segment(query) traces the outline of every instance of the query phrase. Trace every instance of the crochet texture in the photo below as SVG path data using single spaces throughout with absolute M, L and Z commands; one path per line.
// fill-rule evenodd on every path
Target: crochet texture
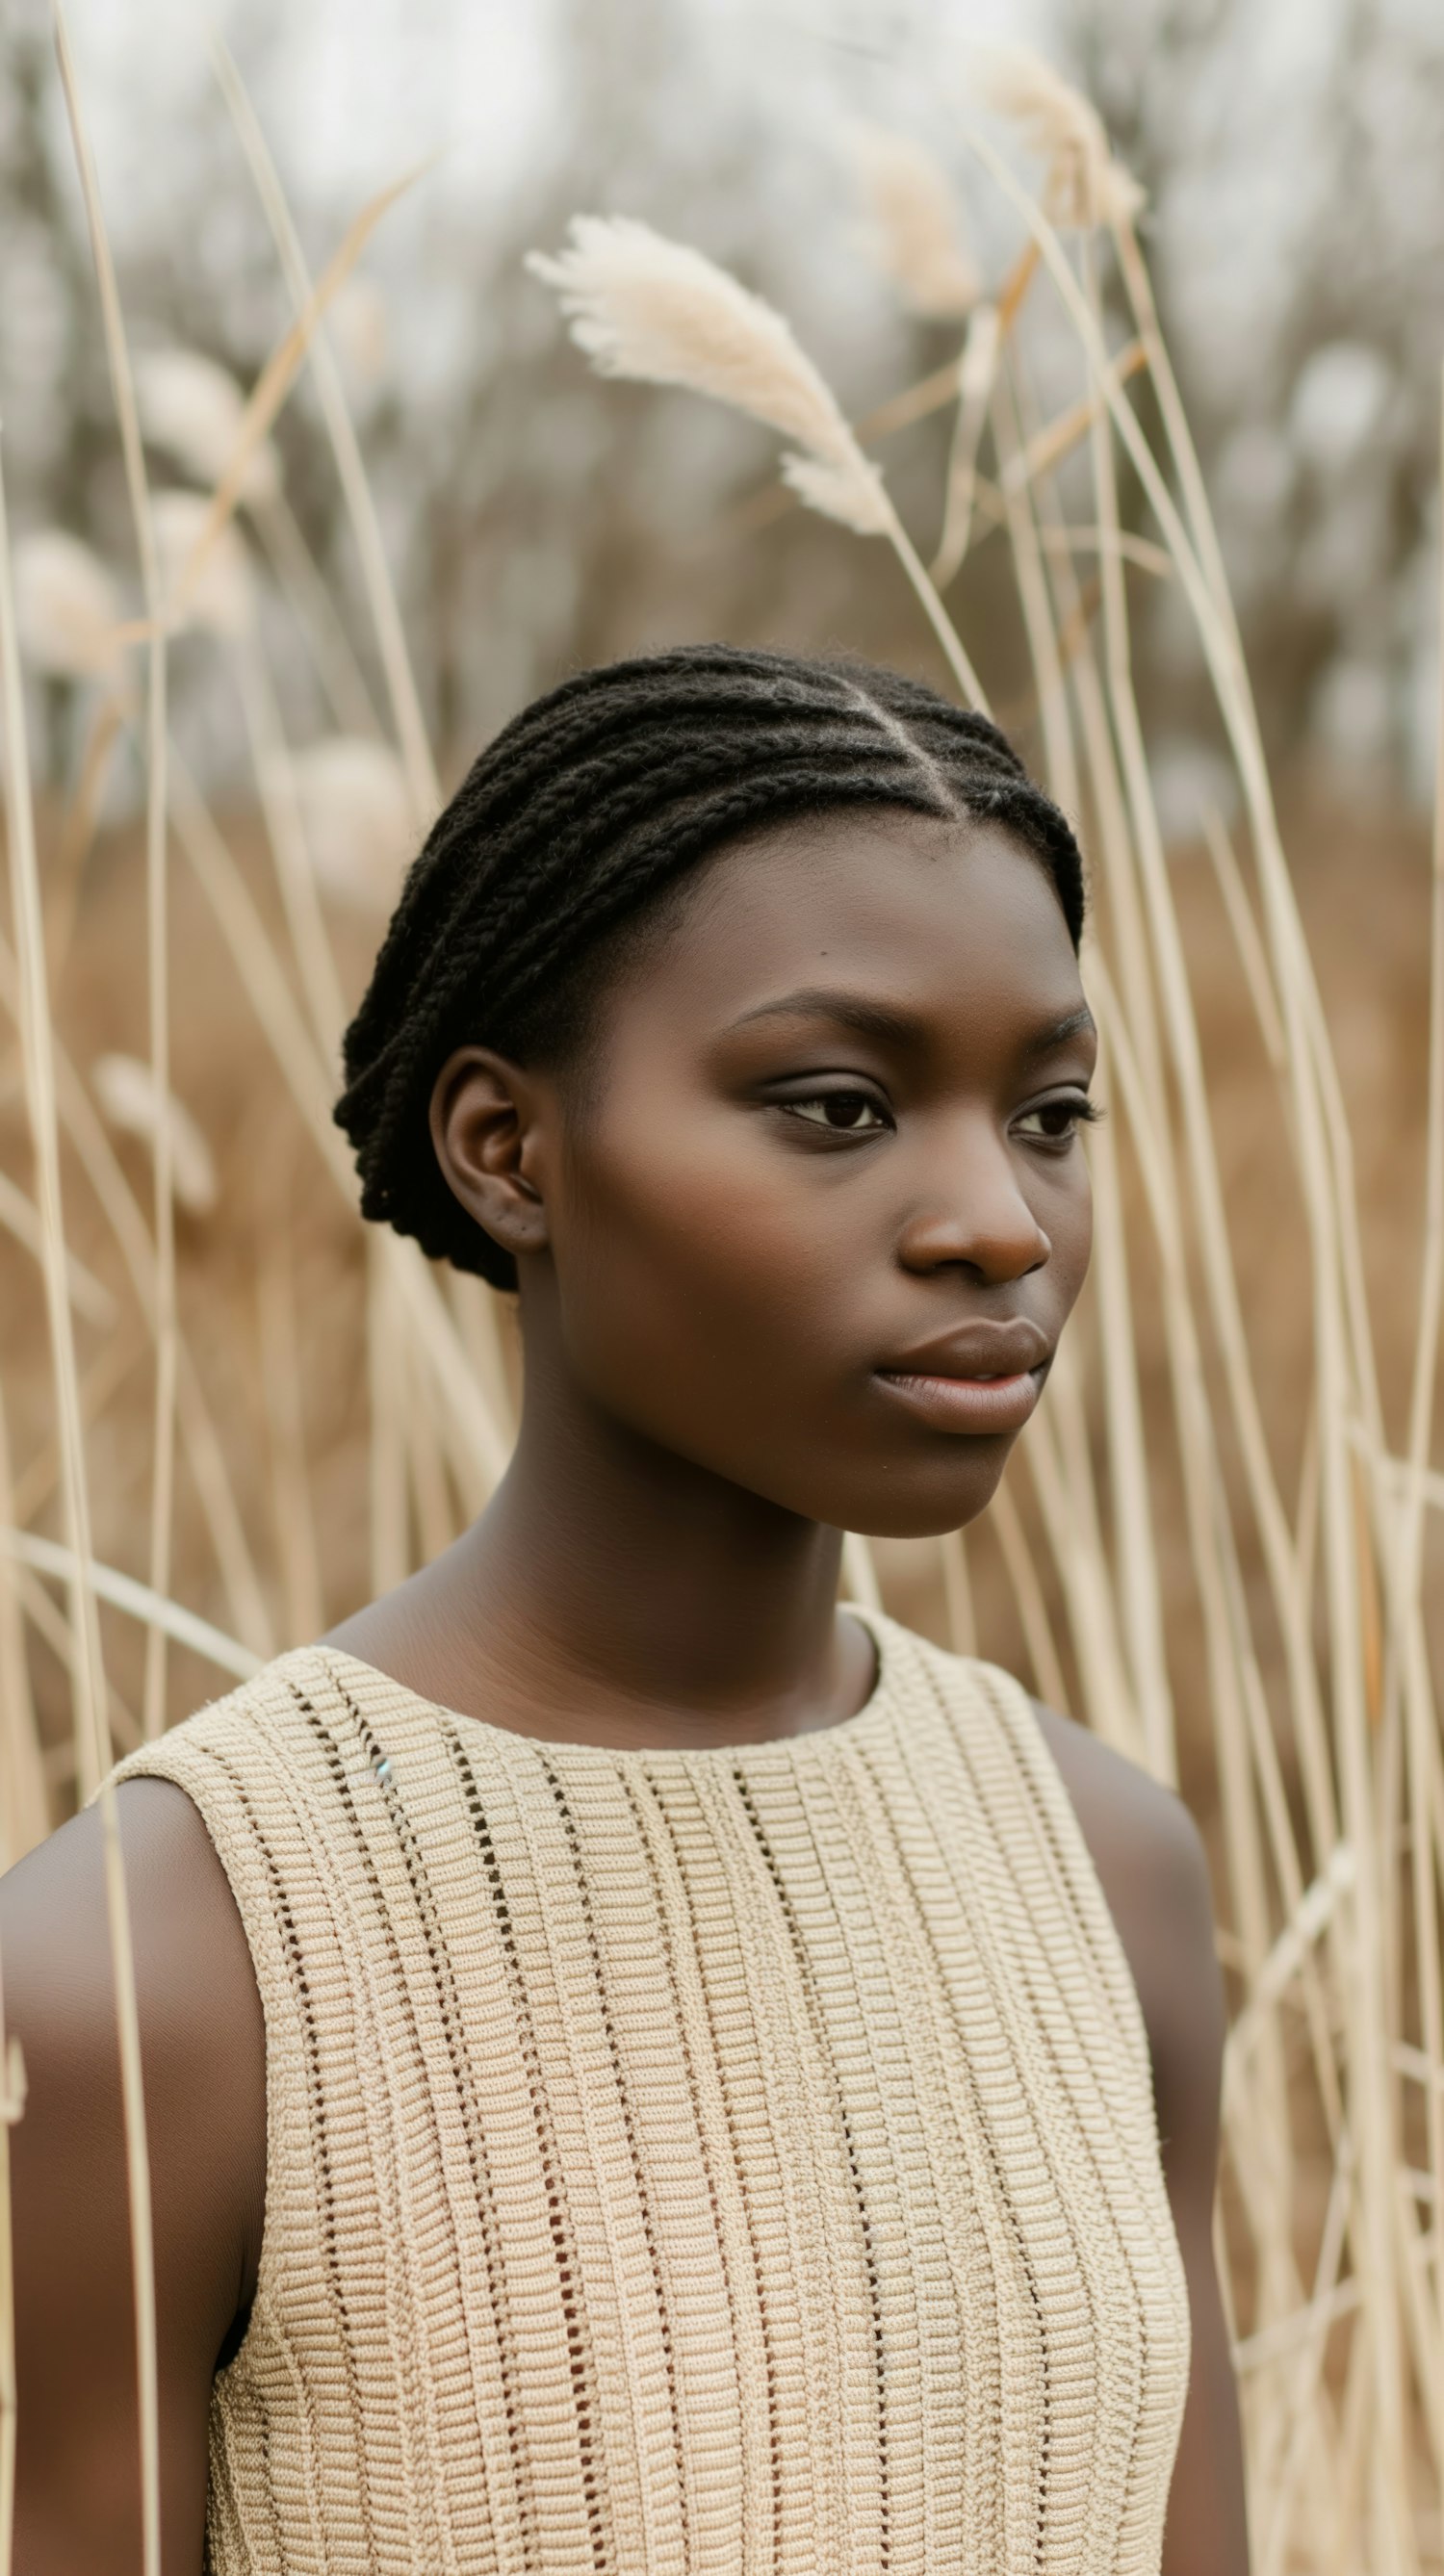
M 292 1653 L 122 1766 L 176 1781 L 199 1807 L 238 1897 L 268 2031 L 268 2185 L 258 2293 L 246 2338 L 213 2392 L 208 2564 L 216 2576 L 501 2576 L 1156 2576 L 1190 2354 L 1186 2287 L 1162 2176 L 1145 2035 L 1131 1975 L 1068 1795 L 1020 1685 L 873 1617 L 881 1679 L 861 1713 L 830 1730 L 740 1750 L 618 1752 L 533 1741 L 430 1705 L 366 1665 L 320 1648 Z

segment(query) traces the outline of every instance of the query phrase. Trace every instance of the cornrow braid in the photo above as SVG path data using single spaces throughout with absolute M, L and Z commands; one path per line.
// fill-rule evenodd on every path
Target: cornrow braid
M 853 804 L 986 818 L 1007 825 L 1050 875 L 1076 947 L 1084 916 L 1083 864 L 1072 830 L 994 725 L 894 671 L 859 663 L 707 644 L 584 671 L 521 711 L 477 760 L 412 863 L 363 1001 L 344 1038 L 345 1090 L 334 1113 L 356 1152 L 364 1215 L 417 1237 L 424 1251 L 507 1288 L 515 1284 L 513 1260 L 467 1215 L 448 1188 L 430 1142 L 429 1101 L 437 1073 L 456 1046 L 478 1041 L 522 1060 L 565 1054 L 585 1011 L 587 969 L 605 961 L 607 936 L 635 923 L 701 859 L 750 826 L 797 813 Z

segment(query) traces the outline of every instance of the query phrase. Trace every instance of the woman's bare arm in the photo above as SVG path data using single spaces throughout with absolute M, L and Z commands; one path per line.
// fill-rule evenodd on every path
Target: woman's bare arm
M 1170 2494 L 1161 2576 L 1248 2576 L 1248 2552 L 1243 2455 L 1237 2393 L 1213 2248 L 1225 2002 L 1216 1954 L 1207 1858 L 1195 1824 L 1177 1797 L 1080 1726 L 1042 1707 L 1038 1716 L 1074 1804 L 1134 1976 L 1149 2042 L 1163 2169 L 1188 2288 L 1192 2339 L 1190 2378 Z
M 11 2134 L 17 2316 L 18 2480 L 15 2564 L 27 2576 L 140 2576 L 141 2536 L 135 2316 L 119 2063 L 98 1811 L 88 1809 L 0 1880 L 0 1938 L 7 2021 L 23 2046 L 28 2087 L 25 2113 Z M 235 1901 L 197 1810 L 171 1783 L 140 1779 L 117 1791 L 134 1942 L 155 2227 L 164 2566 L 167 2576 L 200 2576 L 203 2543 L 209 2395 L 217 2359 L 252 2293 L 265 2203 L 264 2030 L 254 1975 Z

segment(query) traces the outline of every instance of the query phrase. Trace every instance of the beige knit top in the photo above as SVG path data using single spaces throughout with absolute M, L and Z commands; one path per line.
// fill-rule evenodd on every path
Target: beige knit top
M 268 2034 L 268 2180 L 259 2286 L 247 2335 L 213 2392 L 208 2567 L 232 2576 L 1062 2576 L 1156 2576 L 1190 2353 L 1186 2289 L 1159 2160 L 1145 2033 L 1131 1976 L 1069 1798 L 1022 1688 L 993 1667 L 951 1659 L 879 1616 L 880 1682 L 860 1714 L 827 1730 L 741 1749 L 616 1751 L 530 1740 L 430 1704 L 368 1666 L 321 1648 L 292 1653 L 122 1766 L 177 1781 L 200 1808 L 235 1891 L 254 1958 Z

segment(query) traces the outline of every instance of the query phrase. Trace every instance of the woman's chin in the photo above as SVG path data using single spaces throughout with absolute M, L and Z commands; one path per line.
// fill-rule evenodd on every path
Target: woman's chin
M 835 1524 L 866 1538 L 913 1539 L 937 1537 L 965 1526 L 987 1510 L 997 1490 L 1013 1442 L 1009 1438 L 972 1443 L 974 1452 L 963 1473 L 951 1462 L 948 1474 L 919 1475 L 916 1470 L 880 1478 L 849 1494 L 845 1510 L 828 1516 Z

